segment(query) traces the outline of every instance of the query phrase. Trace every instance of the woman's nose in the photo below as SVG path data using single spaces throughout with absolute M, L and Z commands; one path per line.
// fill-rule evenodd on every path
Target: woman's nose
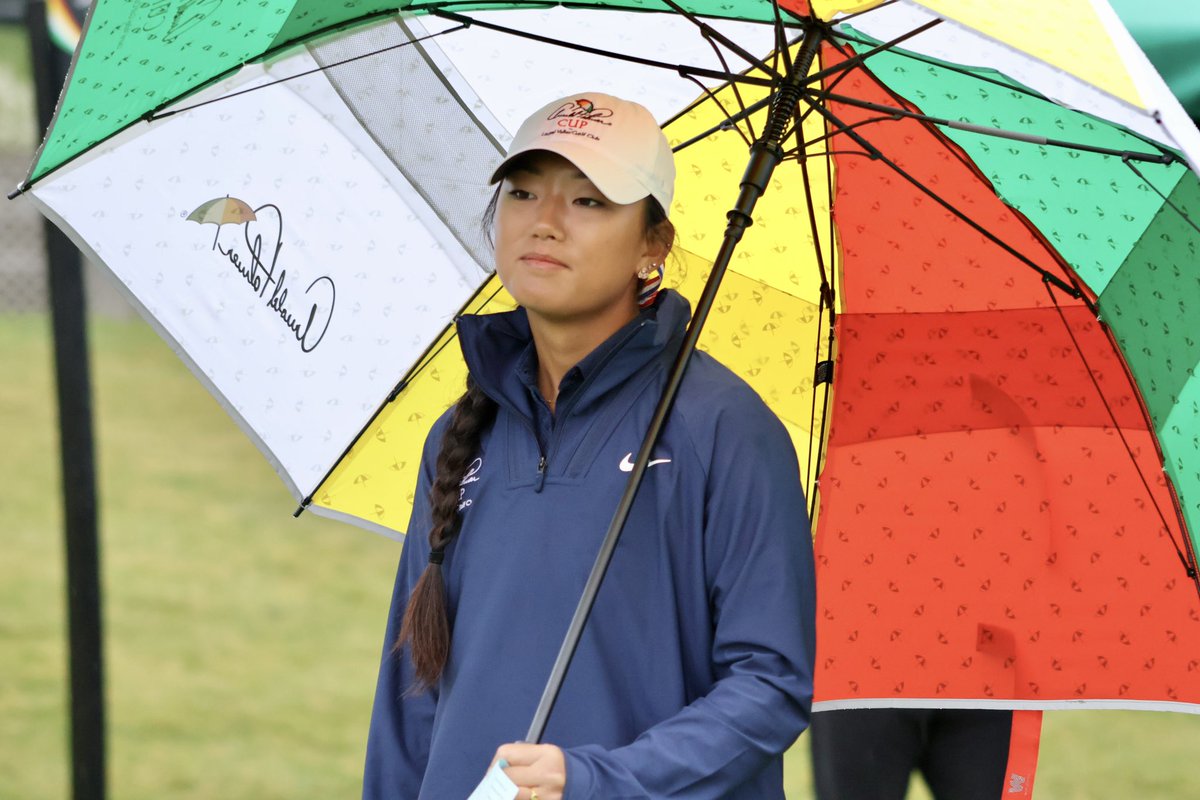
M 562 237 L 564 229 L 562 202 L 554 198 L 546 198 L 537 204 L 536 213 L 533 229 L 533 234 L 540 238 L 553 238 L 558 239 Z

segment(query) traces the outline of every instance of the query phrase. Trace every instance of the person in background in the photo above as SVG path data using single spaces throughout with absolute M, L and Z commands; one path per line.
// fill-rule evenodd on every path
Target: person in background
M 935 800 L 990 800 L 1003 796 L 1012 722 L 1012 711 L 979 709 L 870 708 L 821 711 L 814 715 L 810 732 L 814 784 L 817 800 L 904 800 L 913 771 L 920 771 Z

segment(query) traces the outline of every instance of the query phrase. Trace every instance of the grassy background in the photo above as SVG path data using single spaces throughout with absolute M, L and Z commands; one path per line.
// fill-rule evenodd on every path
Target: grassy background
M 27 150 L 32 161 L 32 148 L 36 127 L 33 122 L 33 98 L 27 40 L 23 29 L 14 26 L 0 25 L 0 148 Z M 5 187 L 4 194 L 12 187 Z
M 94 326 L 94 372 L 113 797 L 351 797 L 356 783 L 397 544 L 310 516 L 292 520 L 290 496 L 262 458 L 161 342 L 140 323 L 100 323 Z M 0 410 L 7 441 L 0 477 L 6 489 L 0 507 L 4 554 L 0 574 L 0 798 L 65 797 L 65 655 L 60 496 L 48 322 L 42 316 L 0 316 Z
M 8 72 L 15 78 L 26 81 L 30 79 L 31 71 L 27 49 L 27 37 L 23 27 L 12 25 L 0 25 L 0 71 Z
M 339 798 L 356 796 L 384 615 L 399 547 L 383 538 L 308 515 L 293 521 L 291 498 L 265 461 L 159 339 L 140 322 L 96 321 L 91 325 L 101 518 L 111 785 L 113 798 Z M 67 798 L 63 556 L 50 334 L 45 316 L 0 316 L 0 418 L 6 438 L 0 463 L 0 686 L 0 798 Z M 1190 761 L 1200 749 L 1200 719 L 1185 715 L 1120 712 L 1063 712 L 1047 715 L 1037 790 L 1040 798 L 1176 798 L 1200 796 L 1200 777 Z M 788 760 L 789 798 L 811 797 L 805 738 Z M 918 780 L 912 798 L 929 797 Z

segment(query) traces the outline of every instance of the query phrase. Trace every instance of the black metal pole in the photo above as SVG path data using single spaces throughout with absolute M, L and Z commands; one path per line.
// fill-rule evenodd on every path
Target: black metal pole
M 105 720 L 99 560 L 89 365 L 82 260 L 77 249 L 51 222 L 44 221 L 49 280 L 50 300 L 55 347 L 55 369 L 59 412 L 61 471 L 64 511 L 67 585 L 71 727 L 72 788 L 74 800 L 104 800 L 106 792 Z M 40 131 L 47 129 L 69 68 L 69 57 L 53 46 L 48 35 L 45 0 L 33 0 L 26 6 Z
M 807 31 L 796 61 L 775 94 L 766 128 L 759 140 L 751 146 L 749 163 L 743 176 L 736 205 L 727 215 L 729 220 L 721 247 L 685 335 L 684 342 L 668 376 L 665 387 L 637 456 L 626 488 L 619 502 L 553 667 L 526 737 L 526 742 L 540 742 L 595 600 L 650 460 L 652 451 L 668 415 L 732 255 L 746 228 L 751 225 L 754 206 L 767 187 L 772 173 L 782 159 L 782 141 L 785 127 L 792 118 L 820 43 L 822 28 L 814 26 Z

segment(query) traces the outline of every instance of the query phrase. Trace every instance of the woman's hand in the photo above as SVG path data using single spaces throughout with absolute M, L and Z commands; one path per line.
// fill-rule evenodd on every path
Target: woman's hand
M 515 743 L 499 746 L 493 759 L 493 764 L 503 758 L 509 765 L 503 770 L 520 789 L 515 800 L 561 800 L 565 786 L 565 758 L 561 749 L 552 745 Z

